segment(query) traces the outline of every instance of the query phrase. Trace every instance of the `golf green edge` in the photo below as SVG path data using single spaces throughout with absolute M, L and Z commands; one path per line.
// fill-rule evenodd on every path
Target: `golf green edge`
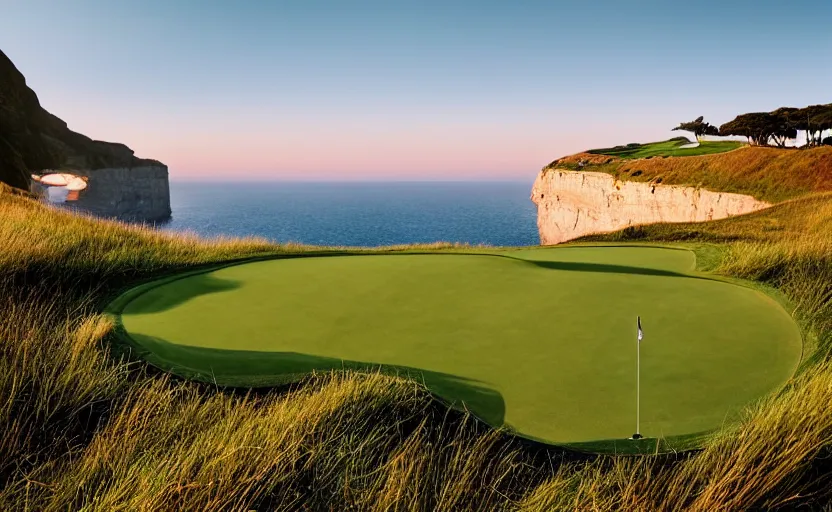
M 111 302 L 105 310 L 114 316 L 119 340 L 125 342 L 143 358 L 153 365 L 182 377 L 234 387 L 262 387 L 278 385 L 296 381 L 307 375 L 310 371 L 292 372 L 283 371 L 280 375 L 238 375 L 232 376 L 214 375 L 213 371 L 207 372 L 197 364 L 195 368 L 182 365 L 182 354 L 188 354 L 192 351 L 205 350 L 198 347 L 176 346 L 178 360 L 166 358 L 164 350 L 153 350 L 153 344 L 143 340 L 137 340 L 127 332 L 122 321 L 122 313 L 129 304 L 147 292 L 177 281 L 201 274 L 206 274 L 255 261 L 268 261 L 272 259 L 285 259 L 286 255 L 272 258 L 260 258 L 213 266 L 169 276 L 131 288 Z M 542 443 L 563 446 L 580 451 L 611 453 L 652 453 L 658 451 L 678 451 L 698 447 L 712 429 L 677 435 L 664 436 L 661 440 L 647 439 L 632 441 L 621 438 L 596 441 L 562 442 L 553 443 L 552 440 L 517 431 L 509 424 L 505 424 L 504 429 L 516 435 Z M 504 250 L 499 249 L 456 251 L 452 253 L 442 251 L 393 253 L 396 257 L 408 255 L 426 255 L 448 257 L 452 254 L 463 256 L 496 256 L 509 255 L 507 259 L 514 260 L 516 255 L 531 254 L 535 259 L 527 262 L 539 264 L 546 259 L 538 261 L 541 255 L 566 254 L 560 251 L 583 247 L 612 247 L 621 248 L 625 247 L 673 249 L 690 254 L 694 252 L 688 247 L 672 247 L 643 244 L 574 244 L 553 248 L 527 248 Z M 341 368 L 361 370 L 380 370 L 386 373 L 402 375 L 419 379 L 415 374 L 422 371 L 419 367 L 413 368 L 348 360 L 339 365 L 334 359 L 328 358 L 322 371 Z M 769 292 L 733 279 L 725 279 L 718 276 L 708 275 L 706 280 L 740 285 L 758 292 Z M 429 389 L 443 402 L 453 407 L 460 408 L 461 402 L 447 399 L 430 384 Z M 310 362 L 306 360 L 307 356 L 292 353 L 290 357 L 299 358 L 293 363 L 305 367 L 317 364 L 317 360 Z M 349 251 L 336 253 L 321 253 L 301 255 L 291 255 L 292 259 L 325 255 L 329 256 L 348 255 Z M 456 381 L 451 382 L 444 376 L 439 380 L 434 376 L 434 383 L 438 382 L 439 387 L 459 385 Z M 500 417 L 484 417 L 472 411 L 484 421 L 496 426 L 501 426 Z M 648 326 L 646 343 L 657 344 L 663 341 L 650 336 L 656 334 L 655 327 L 653 333 Z M 781 382 L 758 396 L 758 398 L 783 386 Z M 572 266 L 579 271 L 584 271 L 580 262 L 572 262 Z M 518 277 L 523 277 L 522 272 L 528 272 L 529 268 L 521 268 Z M 782 305 L 782 297 L 769 297 L 774 299 Z M 217 352 L 230 354 L 235 351 L 226 351 L 217 350 Z M 697 259 L 691 258 L 693 262 L 690 266 L 695 267 Z M 461 268 L 466 267 L 456 264 L 464 261 L 458 260 L 454 264 Z M 788 375 L 790 376 L 796 367 L 795 363 Z M 621 278 L 614 273 L 610 279 Z M 358 254 L 370 256 L 367 252 L 362 251 Z M 697 271 L 697 278 L 704 279 Z M 496 265 L 494 259 L 488 265 Z M 492 267 L 489 272 L 498 273 Z M 596 279 L 605 277 L 597 274 Z M 503 267 L 494 267 L 499 271 Z M 420 259 L 419 264 L 425 263 Z M 381 262 L 386 260 L 375 260 Z

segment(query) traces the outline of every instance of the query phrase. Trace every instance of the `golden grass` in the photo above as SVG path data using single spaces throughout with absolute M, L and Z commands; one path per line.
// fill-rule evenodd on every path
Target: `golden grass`
M 832 222 L 832 193 L 821 193 L 798 199 L 787 201 L 753 213 L 703 223 L 662 223 L 630 227 L 617 232 L 583 236 L 580 241 L 674 241 L 735 242 L 739 241 L 768 243 L 787 242 L 797 238 L 808 238 L 807 250 L 816 242 L 822 242 L 828 239 L 828 231 Z
M 830 468 L 826 465 L 832 440 L 832 370 L 828 361 L 832 337 L 832 193 L 796 200 L 762 212 L 707 224 L 651 226 L 605 235 L 607 239 L 684 240 L 716 246 L 715 270 L 726 274 L 753 279 L 778 287 L 794 304 L 795 314 L 815 341 L 813 357 L 782 391 L 749 408 L 743 420 L 722 430 L 697 454 L 648 457 L 578 457 L 521 443 L 435 401 L 420 383 L 374 374 L 338 373 L 314 376 L 292 388 L 243 393 L 177 380 L 110 352 L 111 321 L 98 313 L 103 300 L 121 287 L 179 268 L 253 256 L 324 249 L 270 244 L 260 240 L 201 240 L 84 218 L 50 209 L 25 198 L 0 192 L 0 352 L 0 509 L 5 510 L 499 510 L 735 510 L 821 504 L 829 498 Z

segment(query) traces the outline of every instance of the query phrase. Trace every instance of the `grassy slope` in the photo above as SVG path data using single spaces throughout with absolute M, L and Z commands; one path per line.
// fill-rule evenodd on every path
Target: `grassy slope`
M 114 360 L 109 352 L 110 322 L 99 313 L 101 302 L 125 286 L 170 271 L 251 255 L 305 250 L 298 247 L 275 247 L 256 241 L 205 243 L 56 213 L 25 199 L 0 193 L 0 373 L 0 508 L 8 510 L 204 510 L 209 509 L 506 510 L 733 510 L 825 501 L 830 484 L 829 451 L 832 441 L 832 369 L 827 361 L 832 340 L 832 196 L 819 196 L 788 203 L 765 212 L 718 223 L 639 228 L 609 237 L 717 243 L 707 253 L 712 267 L 725 274 L 751 278 L 778 287 L 796 307 L 795 313 L 814 340 L 814 352 L 801 373 L 780 393 L 748 411 L 743 421 L 710 441 L 702 452 L 678 457 L 563 459 L 560 453 L 535 451 L 436 406 L 421 386 L 388 377 L 347 375 L 317 377 L 297 388 L 243 396 L 158 375 L 143 366 Z
M 824 147 L 807 150 L 783 149 L 760 147 L 744 147 L 733 151 L 712 155 L 663 158 L 620 159 L 612 156 L 582 153 L 559 159 L 548 165 L 544 170 L 560 168 L 574 170 L 605 172 L 624 180 L 695 186 L 718 191 L 748 194 L 762 200 L 774 203 L 818 192 L 832 191 L 832 147 Z

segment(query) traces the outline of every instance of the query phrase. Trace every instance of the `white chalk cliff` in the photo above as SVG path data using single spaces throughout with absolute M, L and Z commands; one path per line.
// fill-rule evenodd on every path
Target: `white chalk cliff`
M 541 244 L 546 245 L 556 244 L 590 234 L 616 231 L 630 226 L 664 222 L 696 222 L 713 220 L 760 210 L 771 205 L 746 195 L 717 192 L 686 186 L 656 184 L 645 182 L 621 181 L 606 173 L 563 170 L 555 168 L 541 171 L 532 187 L 531 200 L 537 205 L 538 213 L 537 221 Z

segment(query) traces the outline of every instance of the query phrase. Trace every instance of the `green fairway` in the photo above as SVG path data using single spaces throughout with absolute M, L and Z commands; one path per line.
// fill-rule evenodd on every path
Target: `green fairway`
M 731 419 L 742 406 L 782 384 L 794 372 L 801 355 L 801 331 L 778 303 L 759 291 L 694 272 L 693 252 L 663 248 L 589 246 L 499 251 L 489 254 L 402 254 L 305 257 L 254 262 L 163 281 L 131 291 L 114 303 L 127 333 L 151 363 L 182 375 L 238 386 L 269 385 L 292 380 L 312 370 L 377 367 L 411 374 L 449 402 L 467 407 L 490 424 L 508 426 L 523 436 L 551 443 L 575 443 L 626 438 L 635 430 L 636 315 L 641 315 L 645 333 L 641 348 L 641 432 L 650 437 L 685 435 L 710 430 Z
M 672 157 L 695 156 L 727 152 L 743 146 L 743 142 L 733 141 L 702 141 L 699 146 L 690 148 L 681 148 L 690 142 L 684 138 L 675 138 L 666 141 L 642 144 L 629 144 L 625 146 L 619 146 L 612 148 L 596 149 L 588 151 L 588 153 L 609 155 L 625 159 L 631 159 L 653 157 Z

